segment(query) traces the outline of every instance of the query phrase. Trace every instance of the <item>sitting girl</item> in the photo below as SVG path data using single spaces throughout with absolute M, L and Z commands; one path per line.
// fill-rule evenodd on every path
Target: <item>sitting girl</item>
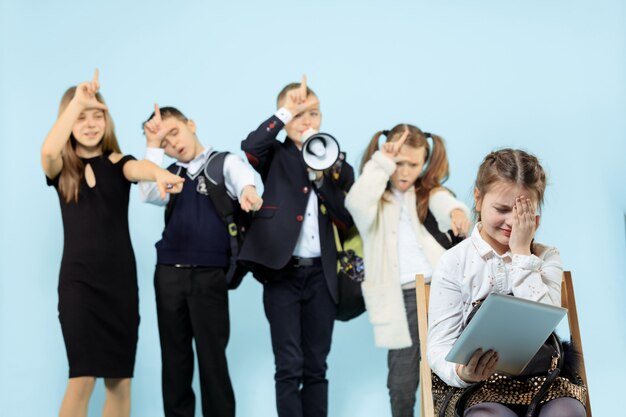
M 475 209 L 479 220 L 470 237 L 443 255 L 432 278 L 429 308 L 428 361 L 433 371 L 433 392 L 436 412 L 446 406 L 446 415 L 452 415 L 462 388 L 481 381 L 487 381 L 466 398 L 464 417 L 491 416 L 512 417 L 525 414 L 527 408 L 539 390 L 541 378 L 515 378 L 494 372 L 498 364 L 498 352 L 477 350 L 466 365 L 454 364 L 444 359 L 462 332 L 475 302 L 483 299 L 491 293 L 512 294 L 517 297 L 561 307 L 562 265 L 558 249 L 534 242 L 534 236 L 539 223 L 539 216 L 535 214 L 542 204 L 546 183 L 546 176 L 536 157 L 520 150 L 503 149 L 488 154 L 479 169 L 474 189 Z M 561 374 L 541 399 L 539 410 L 539 417 L 574 416 L 585 416 L 584 398 L 586 389 L 578 377 Z

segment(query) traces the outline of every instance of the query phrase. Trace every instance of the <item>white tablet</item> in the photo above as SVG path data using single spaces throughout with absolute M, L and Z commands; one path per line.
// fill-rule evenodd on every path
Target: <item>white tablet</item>
M 496 371 L 518 376 L 567 313 L 567 309 L 507 295 L 493 293 L 488 296 L 465 329 L 446 357 L 447 361 L 466 365 L 475 351 L 481 347 L 484 351 L 491 349 L 499 353 L 499 362 Z

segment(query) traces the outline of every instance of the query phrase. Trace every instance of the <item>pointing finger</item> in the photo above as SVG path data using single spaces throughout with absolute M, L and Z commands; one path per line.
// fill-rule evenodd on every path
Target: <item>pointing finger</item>
M 458 226 L 457 226 L 456 222 L 453 221 L 451 225 L 453 234 L 454 236 L 458 236 L 460 231 Z
M 250 205 L 249 201 L 247 197 L 243 197 L 240 203 L 240 205 L 241 209 L 245 212 L 249 212 L 250 210 Z
M 405 129 L 401 137 L 398 142 L 400 147 L 401 146 L 406 142 L 406 141 L 410 132 L 409 131 L 408 127 L 405 127 Z
M 396 155 L 399 153 L 401 148 L 406 141 L 408 137 L 409 133 L 409 129 L 407 128 L 406 127 L 402 135 L 399 140 L 394 143 L 394 155 Z
M 161 120 L 161 116 L 160 109 L 157 103 L 154 103 L 154 107 L 155 117 L 159 123 Z
M 466 219 L 463 226 L 463 231 L 464 235 L 467 235 L 469 231 L 471 224 L 471 223 L 469 219 Z
M 157 182 L 157 185 L 159 193 L 161 200 L 164 200 L 166 196 L 166 189 L 165 185 L 159 182 Z
M 300 91 L 301 99 L 304 100 L 306 99 L 307 95 L 307 78 L 306 74 L 303 74 L 302 80 L 300 86 Z
M 257 211 L 262 207 L 263 199 L 259 197 L 254 205 L 253 211 Z

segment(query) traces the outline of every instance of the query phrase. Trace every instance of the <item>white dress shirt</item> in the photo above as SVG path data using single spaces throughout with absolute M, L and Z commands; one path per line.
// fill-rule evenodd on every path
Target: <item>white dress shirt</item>
M 295 256 L 308 258 L 321 256 L 321 250 L 319 233 L 318 212 L 318 199 L 316 194 L 312 189 L 309 193 L 309 197 L 302 225 L 293 254 Z
M 308 258 L 321 256 L 321 250 L 319 233 L 318 212 L 318 199 L 316 193 L 311 189 L 307 203 L 304 219 L 302 225 L 293 254 L 295 256 Z M 283 107 L 274 114 L 286 125 L 294 118 L 290 111 Z M 321 182 L 316 184 L 320 186 Z
M 228 154 L 224 161 L 223 171 L 225 184 L 227 191 L 231 197 L 239 199 L 244 187 L 250 185 L 255 187 L 254 177 L 254 173 L 251 167 L 246 164 L 241 157 L 233 154 Z M 139 196 L 141 201 L 163 206 L 169 201 L 169 193 L 163 201 L 160 197 L 158 188 L 155 182 L 140 181 L 139 186 Z M 213 148 L 209 146 L 199 155 L 191 161 L 187 163 L 177 161 L 177 165 L 187 169 L 186 175 L 190 178 L 195 178 L 200 172 Z M 152 148 L 148 147 L 144 158 L 160 166 L 162 165 L 165 153 L 163 149 L 159 148 Z
M 400 216 L 397 229 L 398 237 L 398 252 L 400 279 L 401 285 L 409 284 L 415 287 L 415 274 L 421 274 L 428 280 L 432 275 L 432 269 L 421 244 L 418 239 L 412 224 L 404 196 L 404 193 L 392 187 L 393 194 L 400 205 Z M 410 187 L 406 192 L 410 192 L 415 193 L 414 188 Z M 411 210 L 416 211 L 415 206 Z
M 444 359 L 464 329 L 467 318 L 473 308 L 472 302 L 486 298 L 489 293 L 513 294 L 514 296 L 557 306 L 561 306 L 561 284 L 563 268 L 558 249 L 534 243 L 533 254 L 528 256 L 513 254 L 509 251 L 499 256 L 493 249 L 480 235 L 480 222 L 474 228 L 470 237 L 446 252 L 441 258 L 432 278 L 429 307 L 429 325 L 427 355 L 429 364 L 434 372 L 449 386 L 466 387 L 470 385 L 458 377 L 455 364 Z

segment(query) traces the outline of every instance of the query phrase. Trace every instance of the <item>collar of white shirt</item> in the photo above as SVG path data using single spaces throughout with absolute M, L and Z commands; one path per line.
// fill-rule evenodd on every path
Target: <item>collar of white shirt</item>
M 181 161 L 176 162 L 177 165 L 187 169 L 187 172 L 192 175 L 198 172 L 205 163 L 208 157 L 214 149 L 210 146 L 207 146 L 202 153 L 192 160 L 188 162 L 179 162 Z
M 499 257 L 499 258 L 512 257 L 512 254 L 508 251 L 502 255 L 500 255 L 484 240 L 480 234 L 480 230 L 482 226 L 481 222 L 477 222 L 473 230 L 470 238 L 472 242 L 480 256 L 484 258 L 488 255 Z

